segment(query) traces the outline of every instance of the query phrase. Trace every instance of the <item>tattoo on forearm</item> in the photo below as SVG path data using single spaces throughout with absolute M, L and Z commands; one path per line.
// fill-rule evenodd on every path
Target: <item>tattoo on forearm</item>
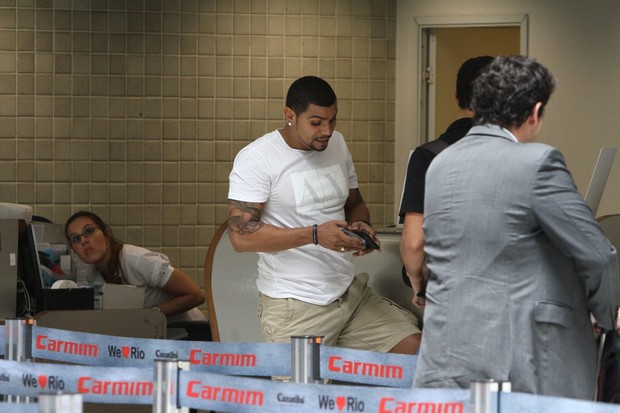
M 260 204 L 240 201 L 230 200 L 230 202 L 234 207 L 234 209 L 240 211 L 239 215 L 230 216 L 228 220 L 228 225 L 229 231 L 236 232 L 240 234 L 250 234 L 255 232 L 262 228 L 264 224 L 260 221 L 261 213 Z

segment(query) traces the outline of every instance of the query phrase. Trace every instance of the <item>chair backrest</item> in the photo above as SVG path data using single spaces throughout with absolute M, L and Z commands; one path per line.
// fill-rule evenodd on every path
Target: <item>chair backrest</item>
M 228 233 L 227 221 L 216 232 L 209 246 L 204 267 L 206 300 L 213 341 L 232 342 L 260 342 L 264 340 L 257 315 L 258 297 L 258 291 L 256 286 L 258 253 L 249 252 L 239 253 L 233 249 Z
M 207 305 L 213 340 L 225 342 L 260 342 L 264 340 L 257 315 L 258 291 L 256 286 L 258 253 L 239 253 L 234 250 L 229 237 L 226 222 L 217 231 L 208 249 L 204 270 Z M 399 246 L 400 232 L 379 232 L 378 237 L 382 245 L 382 251 L 353 259 L 357 273 L 366 272 L 370 275 L 369 284 L 376 292 L 417 315 L 421 321 L 422 313 L 411 304 L 412 290 L 403 283 L 401 275 L 402 262 L 400 257 Z

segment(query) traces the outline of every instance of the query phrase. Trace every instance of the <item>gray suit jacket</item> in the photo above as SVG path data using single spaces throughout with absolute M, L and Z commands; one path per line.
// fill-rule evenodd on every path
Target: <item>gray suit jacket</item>
M 422 344 L 413 387 L 469 387 L 471 380 L 488 379 L 512 382 L 513 391 L 589 399 L 595 395 L 596 346 L 589 317 L 591 312 L 603 328 L 614 329 L 616 308 L 620 303 L 617 253 L 597 224 L 590 210 L 577 191 L 560 152 L 549 146 L 537 143 L 516 143 L 499 127 L 487 125 L 473 127 L 467 136 L 441 153 L 433 162 L 427 174 L 425 208 L 425 245 L 431 277 L 428 285 Z

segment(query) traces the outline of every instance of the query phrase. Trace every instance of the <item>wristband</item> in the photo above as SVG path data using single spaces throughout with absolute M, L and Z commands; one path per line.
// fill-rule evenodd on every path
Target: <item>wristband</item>
M 313 243 L 314 245 L 318 245 L 318 225 L 316 224 L 315 223 L 312 227 L 312 233 Z

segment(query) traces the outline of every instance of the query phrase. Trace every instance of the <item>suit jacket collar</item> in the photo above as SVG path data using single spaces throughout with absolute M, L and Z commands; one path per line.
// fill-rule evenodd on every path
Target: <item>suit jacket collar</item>
M 498 125 L 490 124 L 484 124 L 482 125 L 473 126 L 469 131 L 468 136 L 476 135 L 481 136 L 489 136 L 503 138 L 508 140 L 512 142 L 515 142 L 514 138 L 511 135 L 507 130 L 502 127 Z

